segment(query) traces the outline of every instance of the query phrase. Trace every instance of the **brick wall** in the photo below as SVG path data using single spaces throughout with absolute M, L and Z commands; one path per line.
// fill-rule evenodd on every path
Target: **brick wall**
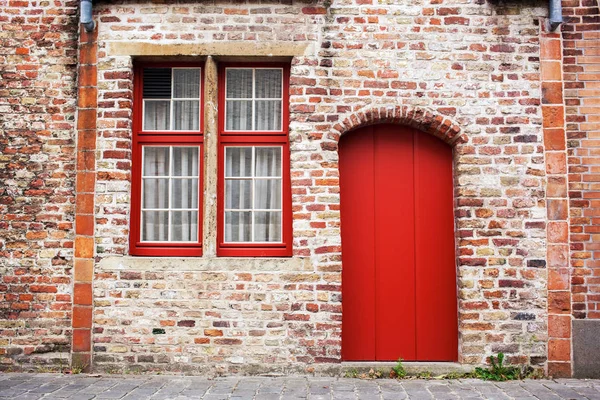
M 600 191 L 598 170 L 600 166 L 599 150 L 600 122 L 600 27 L 600 14 L 597 0 L 574 0 L 565 2 L 565 24 L 563 28 L 564 48 L 564 69 L 567 134 L 569 149 L 569 181 L 571 216 L 572 298 L 574 319 L 600 319 L 600 265 L 596 257 L 600 244 L 599 225 L 600 203 L 598 199 Z
M 72 266 L 74 190 L 74 126 L 76 99 L 76 1 L 41 2 L 11 0 L 0 2 L 0 293 L 0 370 L 27 368 L 50 365 L 65 365 L 69 363 Z
M 482 364 L 488 355 L 503 351 L 512 362 L 546 364 L 547 323 L 545 162 L 543 142 L 539 61 L 540 54 L 538 17 L 546 15 L 546 5 L 514 2 L 505 5 L 481 1 L 398 1 L 393 5 L 377 5 L 368 0 L 336 1 L 328 7 L 321 3 L 250 3 L 102 4 L 95 7 L 99 22 L 97 167 L 93 344 L 97 368 L 187 369 L 240 370 L 240 365 L 279 366 L 340 361 L 341 257 L 337 144 L 340 135 L 356 126 L 388 120 L 413 124 L 425 129 L 445 119 L 456 126 L 461 139 L 454 144 L 459 308 L 460 362 Z M 294 258 L 280 264 L 226 260 L 145 260 L 127 256 L 131 150 L 132 58 L 115 50 L 121 45 L 162 44 L 162 50 L 185 55 L 182 45 L 190 44 L 190 55 L 198 44 L 210 43 L 214 50 L 234 42 L 248 45 L 270 42 L 282 46 L 306 44 L 307 51 L 293 58 L 291 74 L 291 120 L 292 182 L 294 217 Z

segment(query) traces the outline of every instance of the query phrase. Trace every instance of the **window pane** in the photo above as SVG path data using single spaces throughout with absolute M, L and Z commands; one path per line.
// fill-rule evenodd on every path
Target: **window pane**
M 252 188 L 252 180 L 226 180 L 225 205 L 225 209 L 249 209 L 253 206 L 251 204 Z
M 252 130 L 252 101 L 238 100 L 227 100 L 226 105 L 226 130 L 232 131 L 235 130 Z
M 226 70 L 226 98 L 252 98 L 252 81 L 253 69 L 232 69 L 230 68 Z
M 143 160 L 144 158 L 142 176 L 169 176 L 169 147 L 163 147 L 145 146 L 143 149 Z
M 281 212 L 254 212 L 254 242 L 281 242 Z
M 198 213 L 195 211 L 177 211 L 172 213 L 171 240 L 174 241 L 184 242 L 189 241 L 198 241 Z
M 281 147 L 258 147 L 255 149 L 256 155 L 255 172 L 255 176 L 266 177 L 276 176 L 277 177 L 281 176 Z
M 144 130 L 170 130 L 170 101 L 144 101 Z
M 281 209 L 281 179 L 257 179 L 255 182 L 255 190 L 254 209 Z
M 173 75 L 174 85 L 173 98 L 200 98 L 200 69 L 173 69 Z
M 282 98 L 282 70 L 278 69 L 255 69 L 255 98 Z
M 172 204 L 171 208 L 177 209 L 182 208 L 198 208 L 198 179 L 172 179 Z
M 168 211 L 142 211 L 142 241 L 168 241 Z
M 199 130 L 199 101 L 191 100 L 186 101 L 174 101 L 173 108 L 174 130 L 193 130 L 195 131 Z
M 225 177 L 250 177 L 252 172 L 252 147 L 226 147 L 225 151 L 226 153 L 226 160 Z
M 281 101 L 277 100 L 260 100 L 256 101 L 255 120 L 255 130 L 281 130 Z
M 168 193 L 168 179 L 144 178 L 143 181 L 143 190 L 142 207 L 146 209 L 149 208 L 169 208 Z
M 251 212 L 237 212 L 229 211 L 225 213 L 225 242 L 247 242 L 251 240 Z
M 199 158 L 198 160 L 199 151 L 199 147 L 173 147 L 173 176 L 192 176 L 196 177 L 199 176 Z

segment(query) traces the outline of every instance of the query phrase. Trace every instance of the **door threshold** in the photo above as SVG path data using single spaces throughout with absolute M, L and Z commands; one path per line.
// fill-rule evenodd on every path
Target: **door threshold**
M 430 373 L 434 376 L 456 373 L 467 373 L 473 371 L 473 365 L 463 364 L 455 362 L 416 362 L 412 361 L 408 362 L 401 362 L 408 375 L 415 375 L 425 373 Z M 385 370 L 386 372 L 397 365 L 397 362 L 387 361 L 347 361 L 341 363 L 342 373 L 355 372 L 360 374 L 367 373 L 371 370 Z

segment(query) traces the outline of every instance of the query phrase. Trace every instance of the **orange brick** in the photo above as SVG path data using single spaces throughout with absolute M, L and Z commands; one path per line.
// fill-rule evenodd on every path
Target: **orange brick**
M 76 258 L 74 261 L 74 278 L 76 282 L 91 282 L 93 278 L 93 260 L 89 259 L 80 259 Z
M 569 264 L 568 263 L 568 254 L 569 250 L 568 245 L 564 244 L 552 244 L 547 246 L 547 264 L 548 268 L 567 268 Z
M 79 77 L 78 82 L 79 86 L 97 86 L 97 67 L 92 65 L 81 65 L 79 69 Z
M 78 107 L 85 108 L 93 108 L 97 107 L 97 89 L 94 87 L 85 87 L 79 89 L 78 103 Z
M 550 339 L 548 345 L 548 361 L 570 361 L 571 357 L 571 345 L 570 340 L 566 339 Z
M 547 197 L 560 197 L 565 198 L 567 195 L 567 189 L 566 178 L 559 176 L 548 176 L 547 191 Z
M 72 352 L 89 352 L 91 349 L 91 329 L 74 329 L 73 334 L 72 341 L 73 339 L 72 348 Z
M 571 316 L 565 315 L 549 315 L 548 320 L 548 335 L 552 338 L 571 338 L 571 325 L 572 323 Z
M 565 268 L 548 268 L 548 290 L 568 290 L 570 287 L 569 270 Z
M 73 307 L 73 311 L 72 328 L 92 328 L 92 307 Z
M 541 60 L 560 60 L 562 55 L 562 51 L 560 39 L 542 39 L 540 42 L 540 56 Z
M 582 81 L 591 81 L 596 82 L 600 81 L 600 73 L 582 73 L 578 74 L 578 79 Z
M 568 216 L 568 201 L 565 199 L 547 199 L 547 215 L 549 220 L 566 220 Z
M 548 314 L 570 314 L 571 309 L 570 305 L 571 301 L 570 293 L 567 291 L 548 291 Z
M 568 226 L 567 222 L 551 221 L 553 222 L 548 222 L 547 227 L 547 235 L 549 243 L 568 243 Z
M 84 65 L 95 64 L 97 63 L 97 43 L 93 42 L 92 43 L 88 42 L 89 43 L 82 43 L 80 46 L 80 54 L 79 61 L 80 65 Z
M 566 157 L 565 153 L 561 152 L 546 152 L 546 172 L 549 174 L 565 174 L 567 169 L 566 166 Z
M 77 174 L 77 178 L 76 191 L 79 193 L 93 193 L 95 188 L 95 173 L 91 172 L 80 172 Z
M 80 193 L 76 195 L 76 207 L 75 212 L 78 214 L 93 214 L 94 210 L 94 194 L 90 193 Z
M 562 65 L 560 61 L 542 61 L 541 63 L 542 81 L 560 81 L 562 78 Z
M 563 97 L 562 82 L 542 82 L 542 104 L 563 104 Z
M 94 255 L 94 242 L 93 238 L 78 236 L 76 236 L 75 241 L 75 257 L 82 258 L 92 258 Z
M 544 105 L 542 106 L 543 122 L 543 128 L 564 128 L 564 106 Z
M 79 149 L 77 153 L 77 171 L 95 171 L 95 155 L 94 151 L 88 151 Z M 93 145 L 94 146 L 93 150 L 95 150 L 95 141 Z M 93 132 L 94 138 L 95 136 L 95 132 Z
M 94 236 L 94 216 L 90 214 L 85 215 L 76 215 L 75 220 L 75 224 L 76 234 L 81 235 L 90 236 Z
M 73 290 L 73 303 L 77 305 L 92 305 L 92 283 L 75 283 Z
M 544 143 L 546 150 L 565 150 L 565 136 L 564 129 L 544 129 Z
M 96 146 L 96 130 L 82 130 L 78 132 L 78 150 L 95 150 Z
M 94 130 L 96 127 L 96 109 L 80 109 L 78 112 L 77 128 L 83 130 Z M 81 149 L 83 147 L 77 146 Z M 95 136 L 95 131 L 94 134 Z

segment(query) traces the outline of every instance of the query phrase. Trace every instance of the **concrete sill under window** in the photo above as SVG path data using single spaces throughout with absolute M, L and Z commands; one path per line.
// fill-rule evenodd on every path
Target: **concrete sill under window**
M 121 256 L 111 256 L 103 259 L 96 265 L 96 271 L 238 271 L 242 272 L 261 271 L 312 271 L 313 267 L 309 258 L 257 258 L 235 257 L 147 257 Z

